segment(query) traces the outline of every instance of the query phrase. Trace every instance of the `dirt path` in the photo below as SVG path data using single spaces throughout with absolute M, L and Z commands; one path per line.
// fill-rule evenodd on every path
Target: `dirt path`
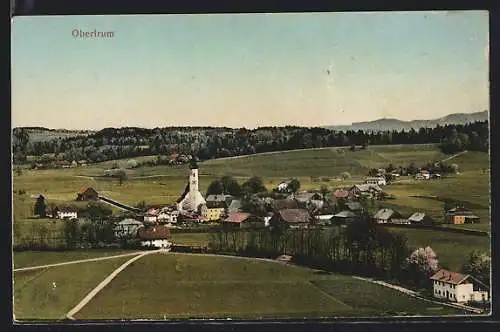
M 461 152 L 460 152 L 456 154 L 442 160 L 441 161 L 441 162 L 445 162 L 454 158 L 463 154 L 467 153 L 468 151 L 466 150 Z
M 376 280 L 369 278 L 365 278 L 361 277 L 353 276 L 353 278 L 381 285 L 382 286 L 393 289 L 415 298 L 431 303 L 451 307 L 457 309 L 461 309 L 478 314 L 484 313 L 482 309 L 476 308 L 461 304 L 457 303 L 445 303 L 437 301 L 430 300 L 421 296 L 416 292 L 406 288 L 388 283 L 383 281 Z
M 118 255 L 110 256 L 106 256 L 94 258 L 77 260 L 73 261 L 43 265 L 30 267 L 26 267 L 14 269 L 14 272 L 22 271 L 26 271 L 40 269 L 53 267 L 66 265 L 82 263 L 98 261 L 117 258 L 138 255 L 145 252 L 141 251 L 138 251 L 140 252 L 136 252 Z
M 147 255 L 150 254 L 159 252 L 161 250 L 156 250 L 152 251 L 148 251 L 134 257 L 129 260 L 123 264 L 115 270 L 109 275 L 97 286 L 86 295 L 83 300 L 78 303 L 74 308 L 69 311 L 66 315 L 67 318 L 72 320 L 76 319 L 73 316 L 79 311 L 108 284 L 122 271 L 130 264 Z

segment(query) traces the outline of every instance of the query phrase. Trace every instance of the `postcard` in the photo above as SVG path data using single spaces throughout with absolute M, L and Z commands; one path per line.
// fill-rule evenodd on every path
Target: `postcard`
M 53 16 L 15 17 L 12 22 L 12 201 L 13 309 L 15 323 L 108 320 L 127 321 L 230 320 L 335 319 L 399 318 L 489 316 L 491 305 L 491 247 L 489 113 L 489 23 L 487 11 L 425 11 L 417 12 L 359 12 L 240 14 Z

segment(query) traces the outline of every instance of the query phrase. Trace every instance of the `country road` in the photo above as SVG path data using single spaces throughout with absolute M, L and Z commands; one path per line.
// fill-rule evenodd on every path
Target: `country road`
M 49 264 L 37 266 L 27 267 L 20 268 L 14 269 L 14 272 L 22 271 L 26 271 L 47 268 L 68 265 L 82 263 L 98 261 L 111 259 L 130 256 L 137 255 L 138 255 L 145 252 L 143 251 L 140 251 L 136 252 L 124 254 L 111 256 L 106 256 L 88 259 L 84 259 L 78 260 L 59 263 Z
M 96 295 L 107 285 L 122 271 L 130 264 L 147 255 L 161 251 L 161 250 L 148 251 L 144 252 L 138 256 L 134 257 L 123 264 L 115 270 L 109 275 L 97 286 L 85 296 L 83 300 L 79 302 L 76 306 L 67 313 L 66 317 L 69 319 L 74 320 L 74 315 L 79 311 Z

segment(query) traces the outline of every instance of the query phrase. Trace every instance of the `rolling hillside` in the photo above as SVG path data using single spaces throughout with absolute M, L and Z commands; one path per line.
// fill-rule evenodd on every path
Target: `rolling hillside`
M 488 121 L 489 117 L 488 111 L 481 111 L 483 112 L 467 113 L 458 113 L 450 114 L 441 118 L 429 120 L 420 120 L 406 121 L 390 118 L 385 118 L 367 122 L 362 122 L 352 123 L 351 125 L 335 126 L 326 126 L 327 129 L 340 130 L 344 131 L 349 130 L 377 131 L 408 130 L 412 128 L 416 130 L 423 127 L 428 128 L 432 128 L 438 125 L 444 126 L 450 124 L 464 124 L 479 121 Z

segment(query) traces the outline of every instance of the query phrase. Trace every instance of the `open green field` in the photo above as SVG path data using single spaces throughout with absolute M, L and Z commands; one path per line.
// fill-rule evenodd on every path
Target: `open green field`
M 301 150 L 210 160 L 200 163 L 200 188 L 203 193 L 212 180 L 223 175 L 232 175 L 242 182 L 253 175 L 262 177 L 269 189 L 274 187 L 282 180 L 293 176 L 300 180 L 303 189 L 315 189 L 325 184 L 331 188 L 348 186 L 363 180 L 370 168 L 387 166 L 391 162 L 394 166 L 406 165 L 413 161 L 418 165 L 444 158 L 435 145 L 395 145 L 393 146 L 370 146 L 365 150 L 351 151 L 347 148 L 328 148 L 308 150 Z M 29 196 L 41 193 L 51 202 L 56 203 L 73 201 L 81 188 L 91 186 L 104 195 L 128 204 L 136 204 L 143 199 L 149 204 L 169 203 L 174 202 L 182 192 L 186 184 L 187 166 L 168 166 L 142 167 L 127 171 L 128 179 L 121 185 L 115 180 L 96 177 L 104 175 L 104 170 L 109 168 L 115 162 L 109 161 L 102 163 L 70 169 L 44 170 L 28 170 L 19 176 L 14 174 L 14 212 L 16 218 L 26 218 L 32 215 L 34 199 Z M 482 182 L 474 183 L 475 175 L 481 175 L 482 168 L 489 168 L 487 153 L 469 152 L 452 160 L 464 171 L 456 181 L 449 179 L 441 181 L 449 184 L 441 190 L 447 191 L 445 197 L 468 199 L 463 192 L 469 192 L 469 185 L 481 190 L 479 200 L 489 196 L 489 191 L 483 188 L 489 183 L 488 174 L 484 174 Z M 436 191 L 429 182 L 420 184 L 421 188 L 414 188 L 414 184 L 408 184 L 409 188 L 399 187 L 399 191 L 409 196 L 417 192 Z M 338 179 L 343 171 L 350 172 L 351 178 L 345 181 Z M 311 177 L 320 177 L 329 181 L 312 182 Z M 26 190 L 26 194 L 21 195 L 16 192 L 20 189 Z M 127 160 L 117 161 L 125 165 Z M 151 157 L 142 157 L 134 159 L 146 159 Z
M 207 246 L 209 242 L 211 234 L 209 233 L 171 233 L 171 239 L 172 243 L 176 245 L 195 246 Z
M 132 257 L 123 257 L 114 259 L 61 266 L 37 270 L 13 272 L 14 315 L 16 320 L 64 319 L 66 313 L 82 300 L 86 295 L 90 291 L 100 283 L 105 277 L 122 264 Z M 56 289 L 53 288 L 53 282 L 56 283 Z
M 454 271 L 459 271 L 463 263 L 470 252 L 474 250 L 490 253 L 490 238 L 485 236 L 470 235 L 455 233 L 432 230 L 416 229 L 389 228 L 390 231 L 396 233 L 402 233 L 407 236 L 409 248 L 413 250 L 422 247 L 430 246 L 437 254 L 439 263 L 441 267 L 450 269 Z
M 115 249 L 111 250 L 105 249 L 94 249 L 92 250 L 57 251 L 52 252 L 48 251 L 30 251 L 14 252 L 13 257 L 14 269 L 19 268 L 37 266 L 66 262 L 77 260 L 87 259 L 112 256 L 136 252 L 136 250 Z
M 79 312 L 74 317 L 78 319 L 163 319 L 186 318 L 246 318 L 250 319 L 269 318 L 302 318 L 354 316 L 377 316 L 401 314 L 426 315 L 460 314 L 454 309 L 418 300 L 389 289 L 347 276 L 335 275 L 326 275 L 310 269 L 288 266 L 278 263 L 249 259 L 179 254 L 153 254 L 133 263 L 116 278 Z
M 365 150 L 351 151 L 347 148 L 329 148 L 283 152 L 205 161 L 200 164 L 200 188 L 203 193 L 214 178 L 229 174 L 242 182 L 251 176 L 260 176 L 269 189 L 273 188 L 283 179 L 293 176 L 299 177 L 303 189 L 318 189 L 323 183 L 332 189 L 361 182 L 367 174 L 369 168 L 385 166 L 389 164 L 406 166 L 411 162 L 415 162 L 417 166 L 446 158 L 435 145 L 396 145 L 392 146 L 370 146 Z M 142 167 L 132 170 L 127 170 L 129 178 L 121 185 L 115 180 L 98 178 L 113 162 L 109 162 L 70 169 L 24 171 L 22 175 L 14 175 L 14 219 L 21 224 L 20 229 L 29 229 L 37 221 L 30 218 L 35 200 L 31 195 L 44 194 L 48 203 L 72 202 L 81 187 L 91 186 L 104 195 L 127 204 L 134 205 L 143 200 L 148 204 L 166 204 L 174 202 L 182 193 L 186 184 L 187 166 L 170 166 Z M 481 218 L 481 224 L 452 226 L 448 227 L 470 228 L 490 231 L 490 179 L 488 154 L 480 152 L 468 152 L 447 161 L 458 165 L 460 173 L 439 180 L 419 181 L 405 177 L 383 189 L 394 195 L 396 199 L 374 203 L 373 209 L 381 207 L 391 207 L 403 213 L 407 216 L 417 211 L 426 212 L 438 221 L 443 221 L 443 199 L 452 199 L 467 205 Z M 443 262 L 450 266 L 455 266 L 471 248 L 469 241 L 483 248 L 489 248 L 489 238 L 438 232 L 408 230 L 409 242 L 421 246 L 431 243 L 433 248 L 442 243 L 451 244 L 437 249 Z M 202 245 L 204 237 L 192 234 L 174 235 L 181 244 Z M 337 179 L 344 170 L 351 174 L 351 178 L 344 181 Z M 311 176 L 327 178 L 320 182 L 312 182 Z M 17 194 L 20 189 L 26 190 L 25 194 Z M 124 165 L 128 160 L 120 160 Z M 434 240 L 440 237 L 444 240 Z

